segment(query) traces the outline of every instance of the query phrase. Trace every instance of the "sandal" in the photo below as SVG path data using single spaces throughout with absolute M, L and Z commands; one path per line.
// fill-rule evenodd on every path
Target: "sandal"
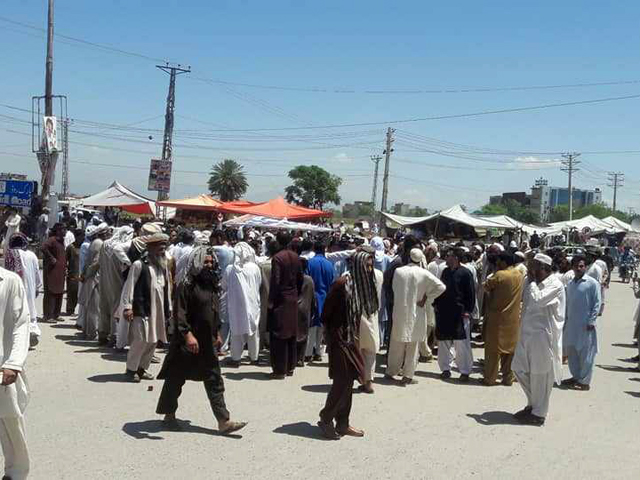
M 245 427 L 248 423 L 249 422 L 233 422 L 229 421 L 224 429 L 220 429 L 219 431 L 220 435 L 226 436 L 232 433 L 240 430 Z
M 336 431 L 332 423 L 328 423 L 323 421 L 318 421 L 317 424 L 320 428 L 324 437 L 330 440 L 340 440 L 340 435 Z

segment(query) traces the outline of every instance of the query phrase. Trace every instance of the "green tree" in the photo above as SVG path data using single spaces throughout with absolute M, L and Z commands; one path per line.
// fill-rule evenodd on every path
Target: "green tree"
M 486 204 L 479 210 L 476 212 L 482 215 L 506 215 L 520 222 L 531 224 L 539 223 L 539 215 L 532 210 L 522 205 L 517 201 L 510 199 L 504 203 L 498 204 Z
M 342 179 L 330 173 L 318 166 L 314 165 L 309 166 L 299 165 L 290 170 L 288 174 L 289 178 L 293 180 L 293 184 L 285 188 L 286 201 L 307 207 L 319 209 L 323 209 L 324 205 L 328 203 L 339 205 L 341 200 L 339 193 L 339 187 L 342 183 Z
M 248 184 L 243 166 L 236 161 L 231 159 L 226 159 L 214 165 L 212 168 L 208 182 L 208 187 L 212 195 L 218 196 L 221 201 L 232 201 L 240 199 L 246 192 L 248 188 Z

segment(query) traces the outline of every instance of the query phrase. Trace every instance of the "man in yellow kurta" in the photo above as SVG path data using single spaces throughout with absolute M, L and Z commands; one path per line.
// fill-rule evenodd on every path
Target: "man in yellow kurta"
M 488 293 L 485 308 L 485 321 L 486 325 L 485 342 L 484 384 L 490 386 L 496 384 L 499 368 L 502 374 L 502 385 L 510 386 L 514 380 L 514 375 L 511 370 L 511 366 L 520 328 L 521 301 L 524 278 L 521 272 L 513 267 L 515 262 L 512 254 L 503 251 L 497 258 L 497 272 L 484 282 L 484 291 Z

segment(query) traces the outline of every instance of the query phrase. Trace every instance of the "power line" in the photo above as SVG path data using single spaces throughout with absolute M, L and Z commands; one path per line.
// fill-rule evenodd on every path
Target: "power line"
M 610 172 L 608 175 L 609 181 L 608 186 L 613 187 L 613 200 L 612 209 L 614 213 L 616 211 L 617 203 L 617 190 L 624 185 L 624 173 L 620 172 Z
M 575 167 L 581 162 L 577 158 L 581 154 L 576 152 L 571 153 L 566 153 L 562 155 L 564 159 L 561 163 L 565 166 L 561 170 L 568 173 L 568 190 L 569 216 L 569 220 L 573 220 L 573 196 L 572 179 L 575 172 L 579 170 Z

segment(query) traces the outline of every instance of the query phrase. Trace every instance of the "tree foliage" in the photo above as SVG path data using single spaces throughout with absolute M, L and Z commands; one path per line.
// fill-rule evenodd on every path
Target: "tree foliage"
M 599 203 L 597 204 L 587 205 L 573 210 L 573 219 L 579 219 L 591 215 L 597 218 L 602 219 L 611 216 L 630 224 L 634 217 L 632 216 L 620 211 L 613 211 L 604 203 Z M 549 221 L 550 223 L 570 220 L 569 219 L 569 210 L 567 205 L 560 205 L 551 210 Z
M 212 195 L 218 196 L 221 201 L 233 201 L 242 198 L 248 189 L 248 184 L 243 166 L 233 159 L 226 159 L 214 165 L 212 168 L 208 182 L 208 187 Z
M 518 221 L 529 224 L 534 224 L 540 221 L 539 216 L 536 212 L 522 205 L 514 200 L 510 199 L 505 202 L 500 204 L 486 204 L 479 210 L 476 213 L 483 215 L 506 215 Z
M 324 205 L 328 203 L 339 205 L 341 200 L 339 193 L 339 187 L 342 183 L 342 179 L 330 173 L 318 166 L 314 165 L 309 166 L 299 165 L 290 170 L 288 174 L 289 178 L 293 181 L 293 184 L 285 188 L 286 201 L 297 204 L 310 208 L 323 209 Z

